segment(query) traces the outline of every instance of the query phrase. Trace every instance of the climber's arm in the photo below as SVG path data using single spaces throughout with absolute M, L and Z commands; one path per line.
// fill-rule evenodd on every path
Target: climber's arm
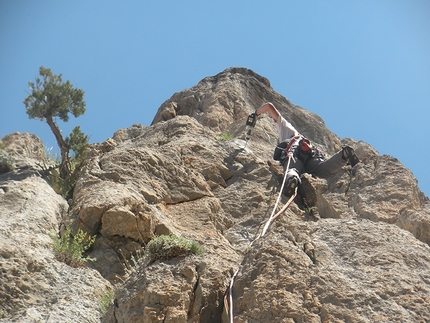
M 277 122 L 279 117 L 280 117 L 280 113 L 279 112 L 272 103 L 268 102 L 258 108 L 256 111 L 257 116 L 263 113 L 264 113 L 268 112 L 274 121 Z

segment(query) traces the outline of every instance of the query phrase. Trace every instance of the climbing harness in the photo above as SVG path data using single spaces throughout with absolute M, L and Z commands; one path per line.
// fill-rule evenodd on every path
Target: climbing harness
M 252 246 L 253 243 L 265 235 L 268 229 L 275 219 L 281 215 L 290 205 L 297 195 L 297 187 L 295 187 L 294 193 L 280 211 L 275 214 L 277 207 L 282 196 L 283 190 L 286 182 L 288 170 L 290 166 L 291 159 L 293 159 L 293 153 L 291 148 L 298 138 L 295 140 L 292 139 L 285 151 L 287 158 L 287 164 L 284 175 L 283 180 L 278 197 L 275 203 L 273 210 L 262 231 L 253 241 L 251 241 L 247 249 Z M 229 319 L 229 323 L 234 323 L 233 297 L 232 292 L 234 281 L 238 273 L 240 268 L 238 268 L 232 276 L 231 281 L 227 290 L 224 296 L 224 306 Z M 250 122 L 250 126 L 255 127 L 255 114 L 248 116 L 247 125 L 248 127 L 248 121 Z M 254 115 L 253 118 L 250 117 Z

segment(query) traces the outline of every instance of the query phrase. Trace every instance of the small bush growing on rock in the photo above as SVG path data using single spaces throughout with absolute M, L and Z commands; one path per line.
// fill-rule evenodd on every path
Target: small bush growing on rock
M 226 132 L 223 132 L 223 133 L 215 138 L 219 141 L 228 141 L 234 139 L 234 135 Z
M 52 235 L 54 252 L 55 251 L 57 260 L 64 262 L 72 267 L 80 267 L 85 266 L 85 262 L 89 260 L 93 261 L 96 259 L 89 258 L 84 256 L 85 251 L 89 249 L 95 240 L 96 236 L 90 236 L 84 232 L 79 228 L 77 232 L 73 237 L 69 228 L 65 233 L 62 237 L 55 236 L 57 235 Z
M 130 260 L 127 260 L 126 257 L 122 251 L 121 249 L 120 252 L 122 256 L 123 256 L 124 260 L 123 266 L 125 274 L 128 275 L 132 274 L 132 273 L 137 271 L 137 267 L 138 268 L 145 263 L 145 258 L 144 249 L 142 248 L 143 249 L 138 249 L 135 251 L 136 255 L 131 254 Z
M 100 311 L 101 314 L 104 315 L 106 314 L 109 306 L 114 298 L 114 292 L 112 289 L 108 288 L 107 288 L 100 297 L 99 301 Z
M 178 256 L 185 255 L 191 253 L 196 254 L 200 254 L 204 253 L 204 248 L 198 243 L 192 240 L 187 239 L 178 237 L 172 234 L 168 235 L 162 235 L 155 238 L 150 241 L 147 245 L 145 251 L 145 256 L 149 264 L 157 260 L 166 260 L 171 259 Z

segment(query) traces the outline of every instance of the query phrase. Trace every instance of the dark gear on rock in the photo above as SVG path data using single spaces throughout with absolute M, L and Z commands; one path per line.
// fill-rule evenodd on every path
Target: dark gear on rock
M 274 121 L 278 132 L 278 142 L 273 155 L 273 159 L 278 160 L 286 172 L 286 161 L 289 153 L 291 158 L 289 165 L 286 184 L 283 191 L 286 196 L 290 196 L 296 187 L 301 184 L 300 177 L 302 173 L 308 173 L 317 177 L 326 178 L 338 172 L 344 165 L 349 164 L 353 167 L 360 162 L 352 147 L 346 146 L 328 159 L 325 158 L 322 152 L 311 144 L 310 140 L 303 136 L 287 121 L 281 115 L 272 103 L 268 102 L 259 107 L 253 115 L 257 116 L 263 113 L 268 112 Z

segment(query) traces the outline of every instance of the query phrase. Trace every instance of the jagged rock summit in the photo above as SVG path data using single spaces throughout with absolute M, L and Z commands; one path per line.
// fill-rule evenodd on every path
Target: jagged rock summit
M 75 188 L 72 201 L 68 203 L 54 193 L 35 172 L 13 171 L 0 175 L 0 216 L 3 226 L 0 236 L 9 245 L 15 245 L 13 253 L 4 243 L 0 250 L 1 285 L 0 294 L 0 320 L 7 322 L 30 321 L 56 322 L 49 309 L 65 308 L 61 322 L 86 321 L 75 318 L 71 309 L 76 307 L 80 319 L 86 315 L 91 322 L 228 322 L 223 299 L 234 272 L 238 270 L 232 291 L 234 322 L 425 322 L 430 320 L 430 207 L 428 198 L 419 190 L 413 174 L 392 156 L 381 155 L 367 143 L 338 137 L 328 129 L 320 117 L 292 103 L 272 89 L 267 79 L 246 68 L 230 68 L 215 76 L 205 78 L 195 86 L 177 93 L 161 105 L 150 126 L 135 125 L 118 131 L 106 141 L 92 146 L 87 165 Z M 304 175 L 300 196 L 283 215 L 274 222 L 265 236 L 251 244 L 272 211 L 278 195 L 278 177 L 281 170 L 271 159 L 276 139 L 274 124 L 268 116 L 262 116 L 253 130 L 249 143 L 245 141 L 245 121 L 247 116 L 263 103 L 271 101 L 295 127 L 329 155 L 347 144 L 353 146 L 362 162 L 352 170 L 347 166 L 327 180 Z M 49 230 L 66 228 L 83 230 L 98 237 L 88 256 L 98 259 L 86 269 L 70 268 L 54 259 L 49 250 Z M 202 255 L 189 255 L 137 265 L 126 276 L 124 262 L 156 236 L 170 233 L 197 241 L 207 250 Z M 115 296 L 104 318 L 87 301 L 111 285 L 115 286 Z M 36 267 L 29 265 L 30 260 L 20 261 L 26 251 L 42 255 Z M 71 281 L 75 290 L 83 290 L 83 297 L 75 297 L 64 286 Z M 62 280 L 45 269 L 55 267 L 67 272 Z M 59 294 L 44 299 L 40 296 L 47 293 L 55 282 Z M 25 196 L 21 208 L 9 206 L 19 196 Z M 25 221 L 43 219 L 36 229 Z M 33 204 L 31 218 L 22 214 Z M 3 146 L 7 154 L 13 155 L 10 144 Z M 40 280 L 45 284 L 38 294 Z M 40 243 L 34 243 L 36 231 Z

